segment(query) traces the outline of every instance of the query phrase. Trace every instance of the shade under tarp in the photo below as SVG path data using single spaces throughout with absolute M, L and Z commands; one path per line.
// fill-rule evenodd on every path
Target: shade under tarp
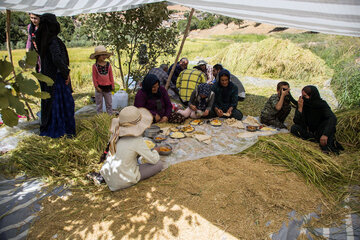
M 262 23 L 267 23 L 283 27 L 288 27 L 308 30 L 331 34 L 354 36 L 360 37 L 360 0 L 251 0 L 182 0 L 169 1 L 169 2 L 178 4 L 204 11 L 246 20 L 250 20 Z M 159 0 L 0 0 L 0 10 L 6 10 L 32 12 L 40 14 L 47 12 L 53 13 L 58 16 L 69 16 L 86 13 L 90 13 L 120 11 L 138 7 L 144 4 L 159 2 Z

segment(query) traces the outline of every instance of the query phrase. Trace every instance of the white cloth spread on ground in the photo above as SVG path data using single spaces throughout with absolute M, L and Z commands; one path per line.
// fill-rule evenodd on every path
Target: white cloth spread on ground
M 288 131 L 284 129 L 280 131 L 272 128 L 265 128 L 265 131 L 261 130 L 253 132 L 249 132 L 244 129 L 240 129 L 236 126 L 230 126 L 224 122 L 221 126 L 217 127 L 212 126 L 206 123 L 198 126 L 193 126 L 195 130 L 194 134 L 186 134 L 188 137 L 181 139 L 174 139 L 168 138 L 161 143 L 171 144 L 173 151 L 169 156 L 162 156 L 161 159 L 165 161 L 168 166 L 177 163 L 185 161 L 194 160 L 206 157 L 224 154 L 235 154 L 245 150 L 257 142 L 258 136 L 262 136 L 271 135 L 279 133 L 287 133 Z M 197 139 L 198 132 L 203 132 L 206 140 L 211 139 L 210 142 L 205 143 Z

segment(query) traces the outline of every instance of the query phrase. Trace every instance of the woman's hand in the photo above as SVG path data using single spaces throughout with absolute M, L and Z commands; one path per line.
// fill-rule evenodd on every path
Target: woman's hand
M 231 116 L 233 108 L 231 107 L 230 107 L 227 112 L 228 115 Z
M 162 119 L 161 118 L 157 113 L 155 116 L 155 121 L 158 122 Z
M 215 111 L 218 117 L 222 117 L 224 113 L 223 112 L 221 109 L 217 108 L 215 108 Z
M 102 91 L 99 87 L 95 87 L 96 91 L 101 93 Z
M 205 117 L 209 115 L 209 110 L 205 110 L 202 115 L 202 117 Z
M 190 103 L 189 107 L 191 110 L 196 111 L 197 111 L 197 109 L 195 105 L 191 104 Z
M 163 123 L 168 121 L 168 118 L 165 116 L 163 116 L 160 120 L 160 121 L 158 122 Z
M 303 106 L 303 99 L 301 95 L 298 100 L 298 111 L 301 112 L 302 112 Z
M 326 146 L 327 145 L 328 137 L 326 135 L 322 135 L 320 139 L 320 145 L 322 146 Z
M 71 81 L 70 75 L 67 76 L 69 77 L 65 80 L 65 84 L 68 85 Z

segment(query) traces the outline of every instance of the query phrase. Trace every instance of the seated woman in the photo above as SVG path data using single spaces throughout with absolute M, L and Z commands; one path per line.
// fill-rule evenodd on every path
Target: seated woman
M 108 149 L 109 153 L 107 155 L 106 160 L 100 171 L 101 176 L 104 178 L 106 183 L 111 191 L 114 191 L 132 186 L 141 180 L 148 178 L 160 172 L 163 168 L 163 162 L 159 160 L 158 147 L 151 151 L 147 146 L 142 137 L 143 132 L 152 124 L 153 118 L 151 113 L 146 108 L 137 108 L 133 106 L 129 106 L 120 111 L 118 118 L 113 118 L 110 130 L 112 134 L 109 142 Z M 138 165 L 137 160 L 138 155 L 142 156 L 147 163 Z
M 260 122 L 267 125 L 271 125 L 277 128 L 288 128 L 284 124 L 285 119 L 289 114 L 291 110 L 291 103 L 297 106 L 297 101 L 293 98 L 290 92 L 290 87 L 288 82 L 279 82 L 277 85 L 277 94 L 274 94 L 269 98 L 261 112 L 260 118 Z
M 139 107 L 137 108 L 144 107 L 150 111 L 154 118 L 154 122 L 167 122 L 170 115 L 172 111 L 172 105 L 168 94 L 166 90 L 163 86 L 160 86 L 160 82 L 156 75 L 149 74 L 145 76 L 145 77 L 142 83 L 142 88 L 136 93 L 135 99 L 134 106 Z
M 237 109 L 238 97 L 238 90 L 237 86 L 230 81 L 230 71 L 224 69 L 219 72 L 219 79 L 216 83 L 212 85 L 212 90 L 215 94 L 215 98 L 213 106 L 213 110 L 211 112 L 209 117 L 225 117 L 234 118 L 240 120 L 244 117 L 240 110 Z
M 192 93 L 189 102 L 189 107 L 188 107 L 184 110 L 179 110 L 178 112 L 186 118 L 189 117 L 194 118 L 207 117 L 209 114 L 212 108 L 215 96 L 214 92 L 211 91 L 211 85 L 210 85 L 206 83 L 201 83 Z
M 298 137 L 308 140 L 312 140 L 320 143 L 320 148 L 326 153 L 330 151 L 338 154 L 340 150 L 344 150 L 340 143 L 337 142 L 335 138 L 337 119 L 327 103 L 327 102 L 321 99 L 318 89 L 315 86 L 309 85 L 302 89 L 302 96 L 299 97 L 298 103 L 298 107 L 295 113 L 294 120 L 294 124 L 291 128 L 291 133 Z

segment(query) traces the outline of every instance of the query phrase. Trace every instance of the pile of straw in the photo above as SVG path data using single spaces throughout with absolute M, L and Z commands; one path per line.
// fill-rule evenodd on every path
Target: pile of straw
M 333 70 L 326 66 L 325 61 L 311 52 L 310 50 L 304 49 L 291 42 L 290 40 L 284 40 L 272 38 L 268 38 L 259 42 L 245 43 L 236 43 L 232 44 L 222 51 L 211 60 L 212 63 L 221 63 L 229 70 L 236 75 L 264 76 L 272 78 L 280 78 L 288 80 L 300 80 L 304 82 L 311 81 L 320 83 L 330 78 L 333 74 Z
M 23 171 L 30 176 L 43 177 L 46 182 L 58 182 L 73 185 L 83 185 L 88 183 L 84 181 L 86 173 L 99 169 L 98 161 L 101 154 L 105 147 L 108 140 L 109 128 L 111 117 L 106 114 L 101 114 L 87 119 L 77 121 L 77 135 L 74 139 L 65 138 L 55 139 L 33 135 L 25 138 L 20 142 L 17 148 L 8 154 L 8 165 L 14 166 L 16 171 Z
M 336 135 L 338 141 L 345 145 L 345 147 L 351 147 L 349 148 L 359 149 L 360 147 L 360 108 L 355 108 L 348 110 L 344 110 L 336 113 L 338 120 L 337 131 Z
M 260 137 L 258 142 L 252 147 L 245 151 L 245 154 L 255 157 L 264 159 L 273 164 L 283 166 L 303 177 L 307 182 L 313 184 L 326 196 L 330 199 L 338 200 L 343 197 L 346 191 L 345 187 L 350 181 L 350 173 L 346 173 L 345 165 L 340 164 L 339 158 L 322 153 L 317 144 L 307 141 L 302 140 L 289 134 L 280 134 L 268 137 Z

